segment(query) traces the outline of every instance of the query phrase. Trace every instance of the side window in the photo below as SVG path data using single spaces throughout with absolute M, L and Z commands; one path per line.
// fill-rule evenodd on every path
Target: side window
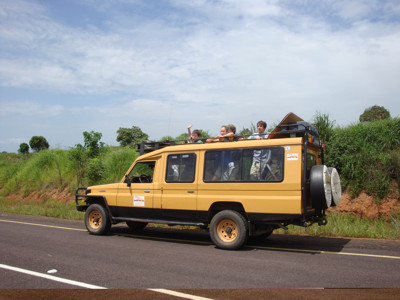
M 227 150 L 223 151 L 207 151 L 205 161 L 206 159 L 205 166 L 204 181 L 240 181 L 241 174 L 240 176 L 242 153 L 241 155 L 242 150 Z
M 141 162 L 136 164 L 129 174 L 129 179 L 131 183 L 152 183 L 153 181 L 153 177 L 155 165 L 155 164 L 154 160 L 153 162 Z
M 218 182 L 222 181 L 239 182 L 278 182 L 283 180 L 283 165 L 284 151 L 282 147 L 271 147 L 267 148 L 259 148 L 219 151 L 207 151 L 205 157 L 205 172 L 203 177 L 205 182 Z
M 195 177 L 196 154 L 192 153 L 187 154 L 173 154 L 169 155 L 167 159 L 167 163 L 166 182 L 193 182 Z
M 284 149 L 281 147 L 271 147 L 267 148 L 251 149 L 246 149 L 244 155 L 246 158 L 247 166 L 248 170 L 246 170 L 245 175 L 248 181 L 273 182 L 278 182 L 283 180 L 283 167 Z M 251 162 L 249 165 L 249 161 Z

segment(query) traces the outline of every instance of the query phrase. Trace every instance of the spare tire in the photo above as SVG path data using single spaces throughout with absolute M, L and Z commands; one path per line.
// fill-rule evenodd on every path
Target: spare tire
M 315 209 L 320 210 L 326 209 L 331 206 L 332 200 L 331 182 L 329 173 L 328 168 L 324 165 L 317 165 L 312 167 L 310 177 L 310 189 L 312 204 Z
M 340 177 L 338 171 L 335 169 L 337 168 L 329 167 L 328 168 L 328 173 L 330 174 L 331 182 L 332 197 L 332 201 L 331 205 L 334 206 L 340 205 L 339 204 L 341 197 L 342 192 L 341 187 Z

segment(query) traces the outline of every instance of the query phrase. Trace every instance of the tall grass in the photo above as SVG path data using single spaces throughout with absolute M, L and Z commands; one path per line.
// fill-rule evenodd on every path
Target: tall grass
M 348 186 L 353 195 L 357 195 L 363 190 L 379 199 L 383 198 L 388 194 L 390 182 L 395 179 L 400 184 L 399 172 L 400 166 L 400 118 L 395 118 L 372 122 L 367 124 L 361 123 L 344 128 L 335 128 L 326 144 L 326 164 L 336 167 L 340 173 L 343 185 Z
M 280 229 L 276 230 L 277 233 L 284 234 L 300 234 L 318 236 L 333 236 L 369 238 L 386 239 L 400 239 L 400 214 L 390 216 L 390 221 L 385 218 L 375 219 L 366 219 L 359 216 L 348 213 L 330 212 L 332 213 L 327 213 L 328 224 L 324 226 L 319 226 L 315 224 L 312 226 L 306 228 L 297 226 L 289 225 L 287 231 Z
M 66 188 L 73 192 L 77 186 L 75 164 L 70 158 L 67 151 L 55 149 L 56 150 L 46 150 L 28 155 L 18 155 L 2 153 L 0 157 L 0 183 L 1 195 L 8 195 L 14 193 L 21 193 L 25 196 L 34 191 L 38 191 L 45 190 L 49 188 L 55 188 L 61 191 Z M 120 181 L 126 171 L 138 155 L 133 149 L 127 148 L 110 148 L 97 158 L 90 159 L 87 163 L 85 175 L 83 179 L 83 185 L 106 183 Z
M 0 153 L 0 187 L 3 187 L 22 167 L 23 166 L 27 159 L 29 159 L 29 155 L 20 155 L 9 153 L 11 154 L 5 153 Z
M 104 183 L 115 182 L 119 182 L 122 178 L 125 173 L 134 161 L 139 155 L 136 151 L 130 148 L 126 147 L 124 148 L 119 148 L 114 151 L 109 153 L 104 157 L 103 161 L 105 168 L 104 176 L 100 181 Z
M 28 159 L 22 160 L 18 167 L 14 166 L 12 173 L 8 171 L 3 172 L 9 176 L 7 181 L 2 181 L 1 186 L 2 190 L 1 194 L 6 195 L 11 193 L 22 192 L 23 195 L 26 195 L 33 191 L 56 187 L 61 190 L 69 185 L 74 175 L 67 156 L 67 152 L 60 150 L 44 150 L 30 155 Z

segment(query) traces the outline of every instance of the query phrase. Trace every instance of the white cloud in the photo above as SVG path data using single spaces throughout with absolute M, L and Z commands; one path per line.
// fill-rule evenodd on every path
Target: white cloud
M 102 132 L 111 142 L 118 127 L 139 126 L 153 138 L 183 133 L 188 123 L 216 134 L 223 123 L 233 123 L 240 129 L 263 118 L 269 123 L 279 121 L 287 112 L 292 111 L 309 121 L 316 111 L 327 112 L 342 125 L 356 120 L 366 107 L 376 104 L 393 109 L 392 115 L 399 115 L 400 109 L 397 102 L 400 89 L 396 81 L 399 77 L 400 25 L 395 19 L 400 10 L 396 1 L 289 1 L 227 1 L 180 1 L 162 2 L 162 9 L 155 3 L 144 1 L 105 1 L 95 9 L 96 2 L 87 0 L 85 4 L 90 13 L 97 12 L 85 25 L 73 25 L 60 21 L 51 10 L 34 2 L 8 1 L 0 9 L 0 86 L 11 90 L 41 91 L 42 95 L 50 94 L 44 103 L 35 98 L 0 96 L 0 114 L 5 117 L 14 112 L 42 116 L 60 116 L 59 124 L 71 122 L 68 118 L 76 118 L 73 125 L 79 134 L 88 129 Z
M 61 105 L 46 105 L 35 102 L 29 101 L 14 101 L 12 102 L 4 101 L 0 103 L 0 115 L 4 116 L 15 115 L 33 116 L 40 117 L 52 117 L 60 115 L 64 111 L 64 107 Z

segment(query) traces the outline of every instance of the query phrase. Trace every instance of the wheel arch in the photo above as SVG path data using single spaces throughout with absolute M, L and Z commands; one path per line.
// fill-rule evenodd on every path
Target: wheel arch
M 112 223 L 115 224 L 114 217 L 113 219 L 112 214 L 107 201 L 105 197 L 103 196 L 88 196 L 85 201 L 87 205 L 86 209 L 87 208 L 93 204 L 97 204 L 101 205 L 105 208 Z
M 209 211 L 209 221 L 219 212 L 225 210 L 231 210 L 236 211 L 243 215 L 247 221 L 248 219 L 248 218 L 245 210 L 241 202 L 225 202 L 221 201 L 223 202 L 215 202 L 210 206 Z

